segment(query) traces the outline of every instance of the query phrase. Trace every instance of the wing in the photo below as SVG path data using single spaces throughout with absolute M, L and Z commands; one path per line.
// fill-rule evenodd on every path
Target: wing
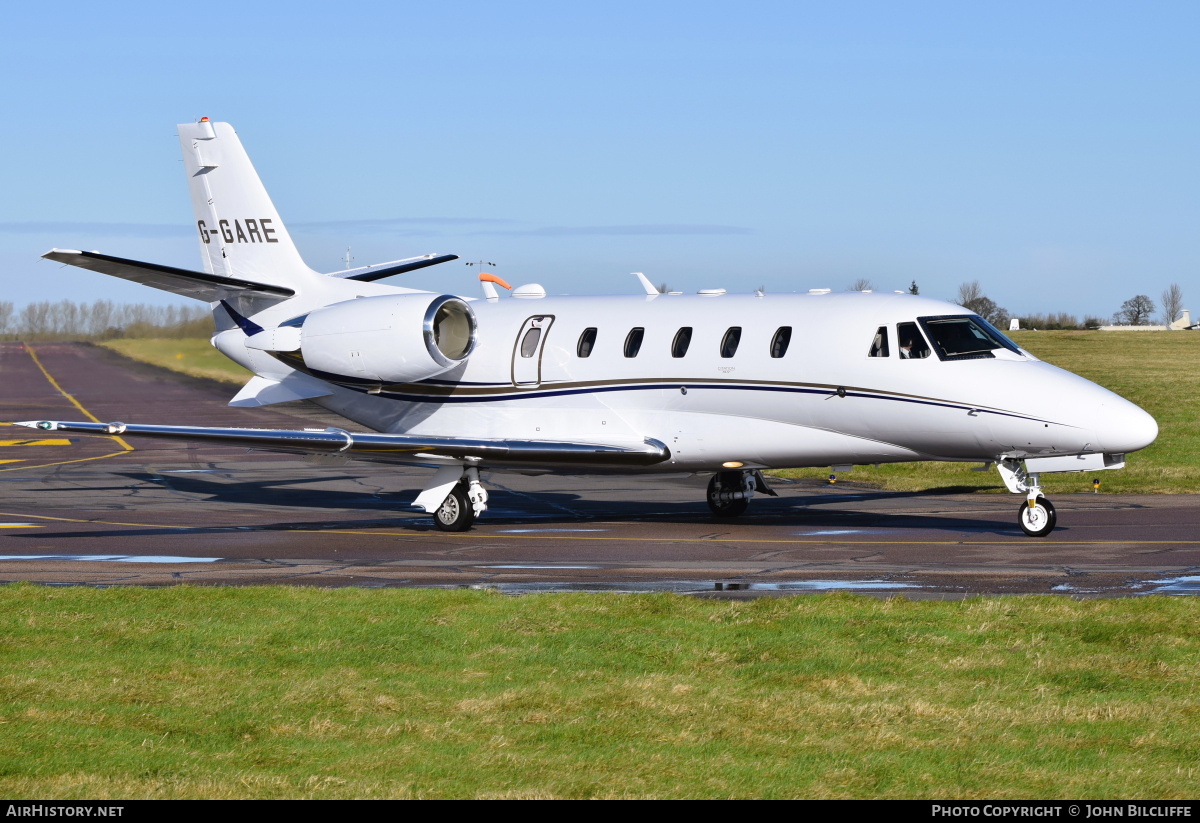
M 26 421 L 14 424 L 46 431 L 60 431 L 84 434 L 198 441 L 267 451 L 309 454 L 342 454 L 358 460 L 391 463 L 413 463 L 431 457 L 470 461 L 483 465 L 550 465 L 612 467 L 649 466 L 665 461 L 671 456 L 666 444 L 648 437 L 641 442 L 603 443 L 466 438 L 373 433 L 352 433 L 341 429 L 283 430 L 146 425 L 135 424 L 51 421 Z
M 336 278 L 367 282 L 371 282 L 391 276 L 412 271 L 450 261 L 459 259 L 458 255 L 450 254 L 437 255 L 430 254 L 422 256 L 386 263 L 372 265 L 344 271 L 327 273 L 327 276 Z
M 46 259 L 106 274 L 180 295 L 213 303 L 241 293 L 277 299 L 292 297 L 296 291 L 287 287 L 114 257 L 96 252 L 88 252 L 73 250 L 53 249 L 41 256 Z

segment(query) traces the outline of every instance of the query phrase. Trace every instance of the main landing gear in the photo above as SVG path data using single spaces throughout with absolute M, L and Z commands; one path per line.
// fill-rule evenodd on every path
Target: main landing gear
M 459 532 L 470 529 L 477 517 L 487 510 L 488 493 L 480 483 L 478 469 L 474 467 L 444 466 L 437 471 L 429 484 L 418 497 L 413 505 L 433 514 L 433 523 L 440 531 Z
M 1041 492 L 1039 473 L 1028 473 L 1025 466 L 1021 461 L 1011 460 L 1003 460 L 996 464 L 1001 476 L 1011 493 L 1026 494 L 1026 501 L 1018 510 L 1018 525 L 1027 536 L 1040 537 L 1049 534 L 1056 526 L 1056 512 L 1054 506 Z
M 774 497 L 778 495 L 767 485 L 759 470 L 748 471 L 726 471 L 715 473 L 710 480 L 707 491 L 707 503 L 713 515 L 719 518 L 731 518 L 739 516 L 747 509 L 749 501 L 757 491 Z

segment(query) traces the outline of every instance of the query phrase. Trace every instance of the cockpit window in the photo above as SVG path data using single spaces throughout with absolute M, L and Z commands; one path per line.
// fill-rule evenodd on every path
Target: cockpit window
M 993 358 L 992 352 L 998 349 L 1005 349 L 1019 354 L 1017 346 L 980 316 L 941 316 L 918 318 L 927 333 L 939 358 L 943 360 L 951 360 L 981 358 Z
M 873 340 L 869 352 L 869 357 L 889 357 L 888 334 L 886 325 L 878 328 Z
M 897 338 L 899 345 L 899 355 L 901 359 L 921 359 L 929 356 L 930 350 L 915 323 L 897 323 Z

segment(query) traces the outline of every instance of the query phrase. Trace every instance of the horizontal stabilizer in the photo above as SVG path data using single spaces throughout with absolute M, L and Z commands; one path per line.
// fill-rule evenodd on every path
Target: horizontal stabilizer
M 330 272 L 328 276 L 341 279 L 346 279 L 364 282 L 371 282 L 391 276 L 408 272 L 454 260 L 459 259 L 458 255 L 450 254 L 438 255 L 430 254 L 411 258 L 336 272 Z
M 170 426 L 110 423 L 46 421 L 26 421 L 14 424 L 45 431 L 59 431 L 112 436 L 188 440 L 268 451 L 310 454 L 343 454 L 354 459 L 378 462 L 405 463 L 419 462 L 422 457 L 438 457 L 502 465 L 527 463 L 599 466 L 644 466 L 660 463 L 670 458 L 670 450 L 661 442 L 648 438 L 641 442 L 600 444 L 592 443 L 459 438 L 378 433 L 353 433 L 339 429 L 311 430 L 283 430 Z
M 249 294 L 283 300 L 294 295 L 295 291 L 290 288 L 242 279 L 125 259 L 99 253 L 74 250 L 53 249 L 41 256 L 46 259 L 102 273 L 163 290 L 179 295 L 209 302 L 214 302 L 241 294 Z
M 256 376 L 249 381 L 227 405 L 237 407 L 254 407 L 331 395 L 332 391 L 326 384 L 302 374 L 296 373 L 278 381 Z

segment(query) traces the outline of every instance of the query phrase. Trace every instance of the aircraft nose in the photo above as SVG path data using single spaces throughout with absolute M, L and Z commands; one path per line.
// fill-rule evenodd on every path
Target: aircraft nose
M 1098 438 L 1104 451 L 1108 453 L 1127 453 L 1143 449 L 1155 441 L 1159 431 L 1157 423 L 1152 416 L 1136 405 L 1120 398 L 1115 398 L 1104 403 L 1101 415 L 1101 423 L 1096 427 Z

